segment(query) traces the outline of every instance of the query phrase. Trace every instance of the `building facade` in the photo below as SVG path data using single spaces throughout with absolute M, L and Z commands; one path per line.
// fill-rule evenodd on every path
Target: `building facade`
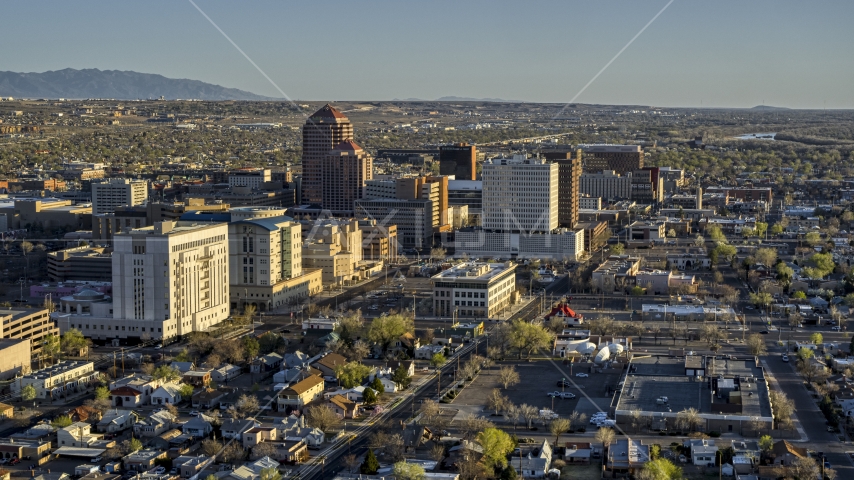
M 353 138 L 353 128 L 348 118 L 338 110 L 327 104 L 308 118 L 303 128 L 302 186 L 302 203 L 321 205 L 323 201 L 323 187 L 322 172 L 323 162 L 328 153 L 342 142 Z
M 576 149 L 573 156 L 573 151 L 546 151 L 542 154 L 547 160 L 558 164 L 559 168 L 558 197 L 558 225 L 564 228 L 574 228 L 578 221 L 580 177 L 582 170 L 582 153 L 581 149 Z
M 382 225 L 396 225 L 398 239 L 401 245 L 406 248 L 428 248 L 432 246 L 433 223 L 434 215 L 432 210 L 436 207 L 431 200 L 421 199 L 412 199 L 408 200 L 376 198 L 377 199 L 360 199 L 355 202 L 355 216 L 360 217 L 365 217 L 376 220 Z
M 440 175 L 454 176 L 456 180 L 476 180 L 477 174 L 476 159 L 477 161 L 477 146 L 461 143 L 459 144 L 440 146 L 439 153 Z
M 611 170 L 621 175 L 644 168 L 644 153 L 642 147 L 638 145 L 582 145 L 583 155 L 584 156 L 583 165 L 584 172 L 599 172 L 605 170 Z
M 606 170 L 599 173 L 585 173 L 580 176 L 579 183 L 579 189 L 580 193 L 593 197 L 599 197 L 608 201 L 630 199 L 632 191 L 631 176 L 622 176 L 611 170 Z
M 43 308 L 33 309 L 10 309 L 0 311 L 0 325 L 2 325 L 0 332 L 0 339 L 29 340 L 33 354 L 41 353 L 45 337 L 52 335 L 59 335 L 59 330 L 54 321 L 50 318 L 49 311 Z
M 483 209 L 482 222 L 484 230 L 519 232 L 549 232 L 558 227 L 558 189 L 559 167 L 556 163 L 550 163 L 540 159 L 529 159 L 522 155 L 517 155 L 511 159 L 499 158 L 486 161 L 483 166 Z
M 353 141 L 348 139 L 340 143 L 323 158 L 321 174 L 322 184 L 322 204 L 323 208 L 331 211 L 333 215 L 352 216 L 355 200 L 362 198 L 365 186 L 365 182 L 371 179 L 373 169 L 371 156 Z
M 433 289 L 433 310 L 435 315 L 445 317 L 488 318 L 494 318 L 511 305 L 513 292 L 515 291 L 515 265 L 512 261 L 504 263 L 466 263 L 455 266 L 432 277 L 431 281 Z
M 140 205 L 146 203 L 148 199 L 148 182 L 143 180 L 134 180 L 123 178 L 113 178 L 106 181 L 92 184 L 92 214 L 98 214 L 113 213 L 117 207 Z

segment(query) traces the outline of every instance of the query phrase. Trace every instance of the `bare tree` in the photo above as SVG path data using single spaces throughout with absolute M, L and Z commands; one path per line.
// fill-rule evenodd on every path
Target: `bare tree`
M 506 391 L 509 387 L 520 383 L 520 377 L 514 366 L 511 365 L 502 367 L 499 371 L 499 381 L 503 386 Z
M 554 445 L 559 445 L 559 440 L 561 435 L 569 430 L 571 424 L 569 420 L 565 418 L 557 418 L 552 420 L 549 426 L 550 433 L 555 436 L 555 440 Z
M 494 427 L 494 424 L 490 421 L 484 418 L 469 413 L 462 421 L 460 428 L 463 437 L 468 440 L 473 440 L 477 435 L 479 433 L 488 428 Z
M 352 454 L 349 454 L 343 457 L 343 462 L 347 469 L 349 473 L 354 473 L 356 468 L 361 464 L 357 456 Z
M 309 426 L 320 429 L 325 432 L 338 424 L 340 420 L 338 415 L 328 404 L 321 404 L 308 407 L 305 412 L 306 422 Z
M 430 458 L 437 462 L 441 462 L 445 456 L 445 446 L 441 443 L 436 443 L 431 447 L 430 454 Z
M 610 428 L 600 428 L 595 435 L 595 439 L 603 445 L 603 457 L 605 453 L 604 452 L 607 447 L 614 442 L 615 436 L 616 436 L 614 430 Z
M 522 404 L 519 408 L 520 415 L 525 419 L 528 429 L 533 428 L 533 421 L 537 419 L 539 415 L 539 411 L 536 407 L 526 404 Z

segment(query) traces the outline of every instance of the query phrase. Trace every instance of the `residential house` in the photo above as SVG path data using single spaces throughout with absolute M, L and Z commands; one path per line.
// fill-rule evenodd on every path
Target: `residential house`
M 279 370 L 283 361 L 283 357 L 277 353 L 274 352 L 255 359 L 250 366 L 251 372 L 256 373 L 265 373 Z
M 295 368 L 302 367 L 308 364 L 309 356 L 301 351 L 297 351 L 293 353 L 288 353 L 284 355 L 283 359 L 284 363 L 287 368 Z
M 15 433 L 10 436 L 11 439 L 18 440 L 41 440 L 46 438 L 52 436 L 55 430 L 49 423 L 41 423 L 33 426 L 22 432 Z
M 204 414 L 190 419 L 182 425 L 182 432 L 186 435 L 198 438 L 205 437 L 210 434 L 212 430 L 212 426 L 208 418 Z
M 220 410 L 225 410 L 234 409 L 237 402 L 242 394 L 240 390 L 234 389 L 229 393 L 227 393 L 224 397 L 220 398 L 218 402 Z
M 795 461 L 799 459 L 809 457 L 806 448 L 798 447 L 785 440 L 780 440 L 773 445 L 770 456 L 774 465 L 788 466 L 794 464 Z
M 197 408 L 210 409 L 219 407 L 219 401 L 229 393 L 232 392 L 219 389 L 206 388 L 192 395 L 191 404 L 193 408 Z
M 260 475 L 262 470 L 268 469 L 279 470 L 280 463 L 267 456 L 241 466 L 230 472 L 228 477 L 217 477 L 221 480 L 260 480 Z
M 407 449 L 414 449 L 419 447 L 425 443 L 434 440 L 434 435 L 428 427 L 414 423 L 405 425 L 403 435 L 404 447 Z
M 71 476 L 68 474 L 63 472 L 47 472 L 36 475 L 30 477 L 30 480 L 70 480 Z
M 302 416 L 291 415 L 274 425 L 279 430 L 278 437 L 284 440 L 296 441 L 301 440 L 310 448 L 320 448 L 325 441 L 325 435 L 323 431 L 319 429 L 306 427 Z
M 341 395 L 354 402 L 359 403 L 363 403 L 364 394 L 365 390 L 370 387 L 361 386 L 357 386 L 349 389 L 339 389 L 334 391 L 328 392 L 323 393 L 324 398 L 327 400 L 337 395 Z
M 227 419 L 222 422 L 221 431 L 222 438 L 227 439 L 236 439 L 240 442 L 242 439 L 242 434 L 247 431 L 261 425 L 257 421 L 250 419 Z
M 156 460 L 167 458 L 167 451 L 145 449 L 127 455 L 122 459 L 125 470 L 137 472 L 144 472 L 154 468 Z
M 141 393 L 140 403 L 137 405 L 128 405 L 127 400 L 123 399 L 123 403 L 119 404 L 113 403 L 113 406 L 137 407 L 137 406 L 149 404 L 151 395 L 155 389 L 163 383 L 162 381 L 153 379 L 152 377 L 142 374 L 132 374 L 112 381 L 109 386 L 112 396 L 112 391 L 124 387 L 128 387 Z
M 11 419 L 14 415 L 14 407 L 10 405 L 4 403 L 0 403 L 0 419 Z
M 182 382 L 196 387 L 202 387 L 206 386 L 210 383 L 211 379 L 211 375 L 210 371 L 191 370 L 183 373 Z
M 397 392 L 398 388 L 396 383 L 386 376 L 378 377 L 384 388 L 384 392 L 388 393 L 392 393 Z
M 322 372 L 315 368 L 306 366 L 308 367 L 290 368 L 274 373 L 273 379 L 274 383 L 278 384 L 285 383 L 290 384 L 295 383 L 310 376 L 317 376 L 322 377 Z
M 289 408 L 302 408 L 307 404 L 321 396 L 324 388 L 324 380 L 316 376 L 311 376 L 287 388 L 280 393 L 277 400 L 278 410 L 283 411 Z
M 134 408 L 139 407 L 145 404 L 145 396 L 143 392 L 132 387 L 126 386 L 122 386 L 110 391 L 109 399 L 113 407 L 129 407 Z
M 552 449 L 547 439 L 540 446 L 522 454 L 521 458 L 515 455 L 511 456 L 510 463 L 519 475 L 525 478 L 544 478 L 550 467 L 552 459 Z
M 743 456 L 759 460 L 761 456 L 761 449 L 757 441 L 753 440 L 732 440 L 731 445 L 733 452 L 733 456 Z
M 170 429 L 176 420 L 173 415 L 164 409 L 153 413 L 147 416 L 140 418 L 134 425 L 134 434 L 139 437 L 153 437 L 158 436 Z
M 431 344 L 422 346 L 415 350 L 414 355 L 414 359 L 428 360 L 432 359 L 434 355 L 439 353 L 444 354 L 444 346 Z
M 358 403 L 354 402 L 342 395 L 336 395 L 328 400 L 328 404 L 339 417 L 343 419 L 354 418 L 358 415 L 360 406 Z
M 250 449 L 263 442 L 272 442 L 278 440 L 278 430 L 274 427 L 257 427 L 257 426 L 244 432 L 242 438 L 243 449 Z
M 614 443 L 607 447 L 603 478 L 621 478 L 633 475 L 641 470 L 646 462 L 650 461 L 649 450 L 649 446 L 644 444 L 639 440 L 623 438 L 619 438 Z
M 123 410 L 113 409 L 105 412 L 96 427 L 97 431 L 108 433 L 117 433 L 132 428 L 137 418 L 135 413 L 130 410 Z
M 348 363 L 347 359 L 341 355 L 336 353 L 329 353 L 316 361 L 311 365 L 321 371 L 324 376 L 335 376 L 335 369 Z
M 220 384 L 225 383 L 237 377 L 241 374 L 241 368 L 237 366 L 229 364 L 225 364 L 211 371 L 211 380 Z
M 102 440 L 102 435 L 91 432 L 91 424 L 83 422 L 77 422 L 65 427 L 57 430 L 57 444 L 60 448 L 64 446 L 69 447 L 89 448 Z
M 718 449 L 713 440 L 707 439 L 689 439 L 682 444 L 690 448 L 692 464 L 696 466 L 707 466 L 715 463 L 715 456 L 717 453 Z
M 194 456 L 186 456 L 182 455 L 174 459 L 172 462 L 173 467 L 178 469 L 180 477 L 185 479 L 195 477 L 207 467 L 213 464 L 213 458 L 204 455 Z
M 401 353 L 404 353 L 408 355 L 412 355 L 416 349 L 420 347 L 420 340 L 411 333 L 407 332 L 398 337 L 389 347 L 388 351 L 391 355 L 396 356 Z
M 286 441 L 279 445 L 278 452 L 279 461 L 280 460 L 293 464 L 304 462 L 308 460 L 309 456 L 306 443 L 302 441 Z
M 174 383 L 167 383 L 160 386 L 151 393 L 151 405 L 158 405 L 175 404 L 181 402 L 182 398 L 180 394 L 180 387 Z
M 150 439 L 147 444 L 151 447 L 162 450 L 168 450 L 173 444 L 173 442 L 181 437 L 185 437 L 179 428 L 173 428 L 162 433 Z
M 177 370 L 182 374 L 183 374 L 189 371 L 195 370 L 195 364 L 192 362 L 182 362 L 174 361 L 169 365 L 173 368 Z
M 459 444 L 452 447 L 448 450 L 448 456 L 445 458 L 444 463 L 447 467 L 453 468 L 462 462 L 477 462 L 483 455 L 483 449 L 481 445 L 476 442 L 474 442 L 463 439 Z
M 386 367 L 388 368 L 393 372 L 397 370 L 402 365 L 406 371 L 408 376 L 412 377 L 415 373 L 415 362 L 411 360 L 399 361 L 391 360 L 386 362 Z
M 590 463 L 590 460 L 593 455 L 594 448 L 590 442 L 568 442 L 565 444 L 564 457 L 564 461 L 568 464 L 581 464 L 585 465 Z

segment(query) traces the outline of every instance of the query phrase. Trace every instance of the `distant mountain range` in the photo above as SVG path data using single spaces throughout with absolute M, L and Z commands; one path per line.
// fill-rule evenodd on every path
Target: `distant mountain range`
M 760 105 L 758 106 L 752 107 L 751 110 L 763 110 L 767 111 L 782 110 L 790 110 L 789 108 L 785 107 L 778 107 L 772 106 Z
M 394 99 L 391 101 L 402 101 L 423 102 L 428 101 L 451 102 L 484 102 L 507 103 L 524 103 L 524 101 L 518 100 L 508 100 L 497 98 L 479 98 L 467 97 L 449 96 L 445 96 L 432 100 L 428 100 L 416 98 Z
M 163 97 L 167 99 L 195 99 L 216 101 L 221 100 L 274 100 L 276 99 L 241 90 L 188 79 L 172 79 L 156 74 L 149 74 L 130 71 L 88 69 L 79 70 L 67 68 L 62 70 L 37 73 L 0 72 L 0 96 L 28 98 L 67 98 L 71 99 L 102 98 L 130 100 L 135 99 L 146 99 Z

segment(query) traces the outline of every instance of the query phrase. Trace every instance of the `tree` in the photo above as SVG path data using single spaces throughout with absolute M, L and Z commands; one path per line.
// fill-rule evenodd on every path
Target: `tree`
M 367 475 L 375 475 L 380 467 L 379 463 L 376 457 L 371 449 L 368 449 L 363 462 L 360 467 L 360 473 Z
M 821 333 L 815 332 L 817 333 L 812 333 L 810 336 L 810 340 L 813 344 L 817 345 L 821 345 L 823 342 L 823 336 Z
M 447 256 L 447 250 L 443 248 L 439 247 L 433 247 L 430 252 L 430 257 L 433 262 L 440 261 L 444 261 Z
M 821 469 L 815 459 L 810 457 L 804 457 L 802 458 L 797 458 L 788 469 L 790 473 L 794 478 L 801 479 L 812 479 L 821 478 Z
M 174 360 L 180 362 L 189 362 L 191 361 L 191 357 L 189 351 L 185 348 L 180 351 L 179 354 L 175 356 Z
M 797 355 L 799 362 L 805 363 L 814 357 L 815 352 L 812 348 L 800 347 L 798 350 Z
M 437 442 L 431 447 L 430 454 L 430 458 L 438 463 L 441 463 L 445 456 L 445 446 L 441 443 Z
M 434 367 L 438 367 L 442 365 L 446 362 L 446 358 L 445 357 L 442 353 L 437 353 L 432 356 L 430 361 L 430 365 Z
M 242 394 L 235 403 L 235 410 L 245 417 L 250 415 L 260 410 L 260 405 L 257 397 L 253 395 Z
M 176 369 L 170 366 L 164 364 L 156 368 L 152 373 L 152 377 L 156 380 L 162 380 L 166 382 L 171 382 L 176 381 L 181 378 L 181 373 Z
M 209 457 L 213 457 L 217 455 L 221 451 L 223 446 L 220 442 L 215 439 L 208 438 L 201 442 L 201 449 L 204 454 Z
M 412 380 L 406 367 L 402 363 L 393 373 L 391 379 L 398 387 L 399 389 L 404 390 L 410 386 Z
M 515 447 L 515 443 L 511 437 L 504 431 L 496 428 L 486 428 L 477 435 L 477 440 L 483 449 L 483 460 L 486 464 L 494 469 L 501 468 L 507 465 L 507 456 Z
M 605 449 L 613 442 L 615 438 L 615 434 L 614 430 L 610 428 L 605 427 L 603 428 L 599 428 L 595 435 L 595 440 L 603 444 L 603 455 Z
M 494 427 L 494 424 L 485 418 L 472 414 L 468 414 L 463 419 L 460 428 L 463 437 L 468 440 L 472 440 L 476 438 L 479 433 L 489 428 Z
M 226 444 L 223 448 L 219 455 L 219 459 L 224 463 L 232 463 L 245 457 L 246 453 L 242 446 L 240 442 L 233 441 Z
M 321 404 L 308 407 L 305 412 L 305 419 L 307 424 L 312 427 L 317 428 L 325 432 L 329 430 L 333 427 L 338 424 L 340 420 L 338 414 L 327 404 Z
M 488 397 L 486 402 L 487 408 L 492 409 L 497 416 L 506 406 L 510 401 L 507 397 L 501 394 L 498 388 L 492 390 Z
M 361 364 L 357 362 L 349 362 L 349 363 L 335 366 L 335 374 L 341 386 L 345 388 L 352 388 L 362 384 L 365 379 L 371 372 L 370 367 Z
M 807 244 L 814 247 L 822 242 L 820 233 L 812 231 L 807 233 L 804 238 Z
M 625 245 L 621 243 L 617 243 L 611 247 L 611 253 L 615 255 L 622 255 L 625 251 Z
M 110 395 L 110 392 L 108 388 L 104 386 L 100 386 L 95 389 L 95 399 L 100 400 L 108 400 Z
M 81 356 L 85 351 L 88 346 L 89 342 L 79 330 L 72 328 L 62 335 L 60 342 L 61 351 L 65 353 L 68 356 Z
M 521 404 L 519 408 L 520 415 L 524 418 L 529 429 L 533 428 L 533 422 L 539 415 L 539 409 L 534 406 L 526 404 Z
M 383 317 L 379 317 L 373 320 L 367 332 L 367 338 L 371 341 L 380 345 L 384 353 L 391 343 L 405 333 L 412 333 L 414 329 L 413 319 L 411 317 L 398 314 L 394 314 Z
M 373 380 L 370 384 L 369 386 L 379 394 L 385 393 L 385 389 L 383 384 L 379 377 L 380 376 L 375 376 Z
M 182 399 L 190 400 L 192 396 L 194 391 L 194 386 L 187 384 L 182 384 L 179 388 L 179 393 Z
M 215 353 L 211 353 L 206 359 L 206 363 L 209 367 L 214 369 L 219 368 L 222 364 L 221 356 Z
M 258 339 L 260 349 L 259 353 L 264 354 L 268 354 L 277 351 L 281 346 L 282 348 L 285 346 L 285 342 L 281 335 L 275 334 L 271 332 L 267 332 Z
M 554 445 L 559 445 L 559 441 L 561 434 L 566 432 L 570 429 L 571 424 L 569 420 L 565 418 L 556 418 L 549 424 L 550 433 L 555 436 L 555 440 Z
M 367 343 L 360 340 L 356 340 L 353 344 L 352 348 L 350 349 L 352 357 L 357 361 L 361 363 L 362 360 L 370 354 L 370 348 Z
M 361 336 L 364 329 L 364 320 L 360 310 L 353 311 L 351 310 L 345 313 L 339 320 L 338 326 L 335 329 L 342 341 L 348 344 L 354 344 L 359 336 Z
M 59 429 L 64 428 L 70 426 L 73 422 L 71 418 L 67 415 L 62 415 L 57 417 L 51 422 L 51 426 L 55 428 L 55 429 Z
M 276 467 L 268 467 L 261 470 L 259 474 L 259 480 L 282 480 L 281 474 Z M 271 446 L 275 456 L 277 451 L 276 447 L 270 444 L 267 444 L 270 448 Z M 262 443 L 253 448 L 253 456 L 255 449 L 266 444 Z M 266 450 L 270 450 L 267 447 Z M 257 457 L 262 458 L 263 456 Z
M 243 345 L 246 357 L 250 359 L 253 359 L 258 356 L 260 349 L 260 345 L 258 341 L 252 337 L 248 336 L 244 336 L 241 341 Z
M 754 256 L 757 262 L 765 266 L 769 267 L 773 266 L 776 262 L 777 258 L 777 253 L 776 249 L 770 248 L 758 248 L 754 254 Z
M 50 357 L 52 363 L 56 358 L 56 357 L 61 351 L 61 341 L 59 336 L 53 334 L 45 336 L 43 340 L 42 351 L 44 355 Z
M 266 457 L 277 458 L 278 454 L 278 449 L 276 445 L 270 442 L 262 442 L 252 447 L 252 457 L 255 459 Z
M 245 304 L 242 315 L 236 316 L 234 318 L 236 324 L 242 325 L 246 325 L 251 324 L 255 315 L 257 308 L 254 304 Z
M 513 334 L 511 342 L 512 346 L 518 349 L 520 358 L 523 351 L 527 353 L 529 359 L 535 349 L 536 350 L 549 347 L 553 338 L 553 334 L 543 327 L 542 325 L 530 323 L 519 320 L 513 321 Z
M 694 241 L 694 245 L 698 248 L 703 248 L 705 245 L 705 239 L 702 235 L 697 235 Z
M 751 355 L 756 356 L 764 355 L 767 353 L 767 349 L 764 338 L 759 334 L 752 334 L 747 337 L 746 341 L 746 345 Z
M 721 330 L 717 325 L 711 324 L 704 324 L 701 329 L 700 335 L 702 339 L 706 341 L 710 345 L 714 345 L 718 343 L 722 339 L 726 338 L 726 333 Z
M 373 405 L 378 401 L 378 397 L 374 390 L 370 388 L 366 388 L 364 391 L 363 396 L 364 403 L 368 405 Z
M 393 474 L 396 480 L 422 480 L 426 478 L 425 468 L 417 464 L 409 463 L 405 461 L 394 463 L 393 468 Z
M 125 451 L 130 454 L 138 451 L 143 449 L 143 444 L 139 439 L 131 437 L 132 438 L 123 442 L 124 447 L 125 445 Z
M 353 473 L 354 471 L 360 464 L 356 455 L 350 454 L 343 457 L 343 462 L 347 469 L 348 473 Z
M 640 478 L 647 480 L 677 480 L 682 479 L 682 469 L 673 464 L 670 460 L 663 458 L 659 458 L 648 462 L 644 465 L 642 473 Z
M 509 387 L 520 383 L 520 377 L 514 366 L 510 365 L 502 367 L 499 371 L 499 381 L 503 386 L 506 391 Z
M 718 225 L 714 224 L 706 225 L 705 231 L 706 235 L 708 235 L 711 240 L 715 242 L 726 242 L 726 238 L 721 229 Z
M 782 392 L 771 390 L 769 393 L 769 397 L 772 408 L 772 412 L 779 428 L 790 429 L 793 425 L 792 417 L 794 414 L 794 403 Z
M 680 429 L 693 431 L 699 428 L 704 420 L 701 417 L 698 410 L 694 408 L 687 408 L 677 413 L 677 418 L 676 422 Z
M 773 447 L 774 443 L 773 438 L 769 435 L 762 435 L 759 440 L 759 447 L 763 453 L 770 453 Z

